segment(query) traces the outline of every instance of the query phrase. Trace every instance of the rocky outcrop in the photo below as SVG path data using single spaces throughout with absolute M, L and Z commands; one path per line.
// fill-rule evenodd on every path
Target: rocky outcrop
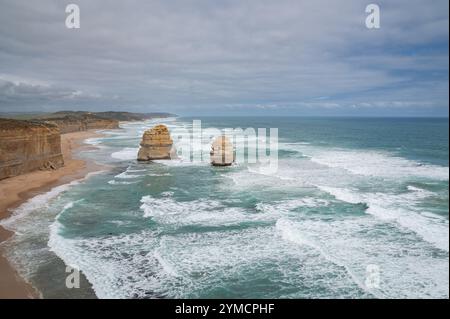
M 227 137 L 223 136 L 218 136 L 212 144 L 210 155 L 211 164 L 214 166 L 231 166 L 235 159 L 234 154 L 234 149 L 233 145 Z
M 164 125 L 158 125 L 144 132 L 140 146 L 137 158 L 140 161 L 146 161 L 158 159 L 170 159 L 173 152 L 172 151 L 173 141 L 170 136 L 168 128 Z
M 60 132 L 57 126 L 52 124 L 32 121 L 24 121 L 5 119 L 0 119 L 0 180 L 5 178 L 14 176 L 40 169 L 55 169 L 64 165 L 63 157 L 61 151 L 61 145 Z

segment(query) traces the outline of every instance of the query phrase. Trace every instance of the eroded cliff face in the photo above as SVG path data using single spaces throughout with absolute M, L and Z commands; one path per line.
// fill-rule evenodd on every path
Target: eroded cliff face
M 81 131 L 85 131 L 87 130 L 87 126 L 85 122 L 79 119 L 53 119 L 51 120 L 46 120 L 45 122 L 55 125 L 59 128 L 61 134 L 62 134 Z
M 0 119 L 0 180 L 5 178 L 14 176 L 40 169 L 55 169 L 64 165 L 63 157 L 61 151 L 61 143 L 60 132 L 58 126 L 47 123 L 43 123 L 31 121 L 24 121 L 5 119 Z
M 65 116 L 67 117 L 59 118 L 45 119 L 45 122 L 57 125 L 59 127 L 61 134 L 81 131 L 85 131 L 89 129 L 114 129 L 119 128 L 119 121 L 111 119 L 104 119 L 95 117 L 85 116 L 81 117 L 77 117 Z
M 97 118 L 95 119 L 87 119 L 86 121 L 86 125 L 87 129 L 118 129 L 119 127 L 119 122 L 118 120 L 108 119 L 103 119 Z

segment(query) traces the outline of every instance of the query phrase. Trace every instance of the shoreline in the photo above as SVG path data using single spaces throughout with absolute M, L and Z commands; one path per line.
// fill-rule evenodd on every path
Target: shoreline
M 6 219 L 10 217 L 15 209 L 34 196 L 50 191 L 54 187 L 65 184 L 75 180 L 83 178 L 89 173 L 102 170 L 106 167 L 87 160 L 78 158 L 76 152 L 97 148 L 94 146 L 83 144 L 85 139 L 103 136 L 94 130 L 85 131 L 61 134 L 61 148 L 64 160 L 64 166 L 56 170 L 36 171 L 5 179 L 0 182 L 0 195 L 3 199 L 0 203 L 0 220 Z M 10 262 L 6 258 L 3 243 L 13 236 L 13 232 L 0 226 L 0 299 L 28 299 L 41 298 L 40 292 L 22 277 Z

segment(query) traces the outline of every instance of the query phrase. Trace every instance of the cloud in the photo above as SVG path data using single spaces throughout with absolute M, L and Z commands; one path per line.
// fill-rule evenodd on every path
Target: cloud
M 18 0 L 3 3 L 0 15 L 0 73 L 25 79 L 23 84 L 0 90 L 0 111 L 6 111 L 13 106 L 25 105 L 29 108 L 51 108 L 68 107 L 92 109 L 123 109 L 138 111 L 156 110 L 177 112 L 181 114 L 238 111 L 276 112 L 279 108 L 273 106 L 292 105 L 290 112 L 311 111 L 308 105 L 331 109 L 337 104 L 341 110 L 366 102 L 371 104 L 400 102 L 405 104 L 416 101 L 435 106 L 437 112 L 444 112 L 448 104 L 448 61 L 448 4 L 447 0 L 379 1 L 381 9 L 381 30 L 369 30 L 364 27 L 366 1 L 299 1 L 295 0 L 213 1 L 200 0 L 150 1 L 99 1 L 77 0 L 81 10 L 81 28 L 76 30 L 65 29 L 65 2 L 45 0 L 36 3 Z M 311 102 L 326 96 L 322 104 Z M 244 108 L 231 108 L 226 105 L 244 105 Z M 34 80 L 48 85 L 30 85 Z
M 77 102 L 91 102 L 95 103 L 96 100 L 103 100 L 104 98 L 98 94 L 87 93 L 82 91 L 60 87 L 56 87 L 51 85 L 38 83 L 31 81 L 17 81 L 5 79 L 4 77 L 0 77 L 0 103 L 4 103 L 13 106 L 33 106 L 37 103 L 52 104 L 56 103 L 59 105 L 64 106 L 66 102 L 76 101 Z

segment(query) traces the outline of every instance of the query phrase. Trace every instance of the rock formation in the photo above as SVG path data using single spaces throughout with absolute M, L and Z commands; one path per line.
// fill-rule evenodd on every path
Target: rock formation
M 168 128 L 164 125 L 158 125 L 144 132 L 141 143 L 140 144 L 141 148 L 139 149 L 138 156 L 138 161 L 146 161 L 158 159 L 170 159 L 171 157 L 173 141 L 172 140 Z
M 233 163 L 235 158 L 234 155 L 234 149 L 233 145 L 228 138 L 224 136 L 220 136 L 215 139 L 212 145 L 210 155 L 211 164 L 214 166 L 229 166 Z
M 57 126 L 52 124 L 32 121 L 23 121 L 0 118 L 0 180 L 39 169 L 55 169 L 64 165 L 63 157 L 61 151 L 61 147 L 60 132 Z

